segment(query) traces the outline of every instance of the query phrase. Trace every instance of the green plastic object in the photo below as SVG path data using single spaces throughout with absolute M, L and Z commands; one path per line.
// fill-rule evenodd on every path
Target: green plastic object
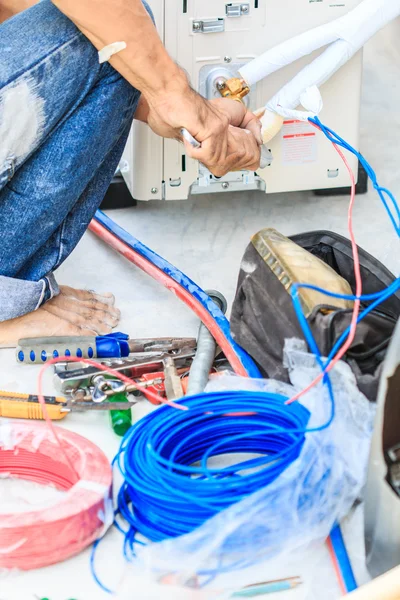
M 109 412 L 111 425 L 113 429 L 114 433 L 120 437 L 123 437 L 132 425 L 132 419 L 131 410 L 130 408 L 127 410 L 118 410 Z M 125 392 L 108 397 L 107 401 L 120 403 L 129 401 Z M 105 379 L 114 379 L 114 377 L 110 375 L 105 375 Z
M 113 430 L 118 436 L 123 437 L 126 433 L 132 426 L 132 419 L 131 410 L 130 408 L 127 410 L 122 410 L 110 411 L 110 419 Z M 121 393 L 113 396 L 109 398 L 109 402 L 128 402 L 128 399 L 125 393 Z

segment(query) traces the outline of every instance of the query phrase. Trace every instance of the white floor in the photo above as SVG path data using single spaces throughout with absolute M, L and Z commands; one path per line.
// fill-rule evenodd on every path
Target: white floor
M 184 271 L 204 288 L 218 288 L 231 301 L 234 296 L 239 263 L 251 235 L 264 227 L 273 226 L 287 235 L 314 229 L 329 229 L 346 235 L 348 197 L 318 198 L 309 193 L 298 193 L 267 196 L 261 193 L 195 197 L 186 202 L 166 203 L 150 202 L 129 210 L 113 211 L 112 216 L 120 224 Z M 68 261 L 58 272 L 58 280 L 71 286 L 114 291 L 124 316 L 120 328 L 133 336 L 159 337 L 165 335 L 196 335 L 198 320 L 172 295 L 111 251 L 88 233 Z M 382 182 L 400 196 L 399 148 L 400 122 L 400 27 L 399 20 L 369 44 L 366 50 L 365 73 L 362 113 L 361 149 L 378 173 Z M 0 580 L 0 600 L 30 600 L 47 597 L 51 600 L 100 600 L 106 597 L 91 580 L 87 552 L 77 558 L 46 570 L 23 574 L 12 573 Z M 398 275 L 400 265 L 398 240 L 374 192 L 370 191 L 367 195 L 358 197 L 355 212 L 356 233 L 359 244 L 382 261 Z M 104 449 L 111 459 L 118 446 L 105 415 L 69 416 L 64 425 L 91 439 Z M 37 370 L 33 367 L 17 367 L 12 351 L 1 350 L 0 389 L 34 392 Z M 364 581 L 362 534 L 362 521 L 359 513 L 346 528 L 348 542 L 359 578 Z M 321 584 L 324 599 L 340 597 L 324 548 L 320 550 L 326 562 L 312 588 Z M 113 571 L 122 560 L 117 539 L 112 551 L 112 561 L 100 561 L 109 563 L 106 574 L 111 586 Z M 141 600 L 142 596 L 133 592 L 131 597 Z M 300 598 L 299 594 L 293 593 L 287 597 Z M 52 391 L 49 379 L 47 393 Z

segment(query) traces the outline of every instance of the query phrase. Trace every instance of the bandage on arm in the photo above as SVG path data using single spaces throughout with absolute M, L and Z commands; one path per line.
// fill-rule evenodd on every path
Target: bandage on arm
M 107 47 L 116 43 L 126 44 L 126 49 L 119 45 L 118 51 L 110 56 L 109 61 L 117 71 L 136 88 L 149 97 L 154 94 L 160 94 L 174 86 L 178 89 L 188 87 L 187 78 L 168 54 L 149 15 L 140 0 L 52 0 L 57 7 L 76 24 L 79 29 L 85 34 L 99 51 L 103 51 Z

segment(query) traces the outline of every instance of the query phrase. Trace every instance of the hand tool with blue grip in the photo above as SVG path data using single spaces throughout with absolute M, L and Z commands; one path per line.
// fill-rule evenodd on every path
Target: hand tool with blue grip
M 16 355 L 17 361 L 21 363 L 40 364 L 44 363 L 49 359 L 61 357 L 94 358 L 119 358 L 128 357 L 131 352 L 130 345 L 129 335 L 122 333 L 114 333 L 104 336 L 75 336 L 29 338 L 19 340 Z
M 32 364 L 43 364 L 49 359 L 63 357 L 71 357 L 95 359 L 125 358 L 133 354 L 159 355 L 161 353 L 173 353 L 185 348 L 192 348 L 196 346 L 196 340 L 191 338 L 182 338 L 130 339 L 128 334 L 117 332 L 103 336 L 53 337 L 30 338 L 20 339 L 16 352 L 16 358 L 19 363 Z

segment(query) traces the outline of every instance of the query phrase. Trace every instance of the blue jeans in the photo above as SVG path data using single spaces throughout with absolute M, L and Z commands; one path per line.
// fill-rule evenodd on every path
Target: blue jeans
M 39 4 L 11 18 L 0 26 L 0 321 L 11 319 L 35 310 L 59 292 L 53 273 L 69 255 L 82 237 L 105 194 L 121 157 L 139 99 L 140 94 L 107 63 L 99 65 L 97 50 L 49 0 L 43 0 Z

